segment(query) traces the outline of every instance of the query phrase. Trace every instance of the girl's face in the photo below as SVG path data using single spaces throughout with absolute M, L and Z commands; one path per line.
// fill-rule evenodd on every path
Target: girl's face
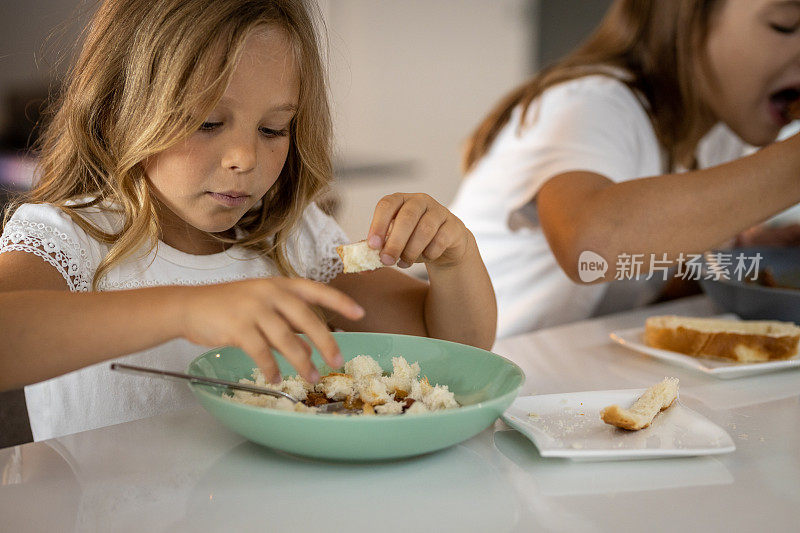
M 219 252 L 222 246 L 202 232 L 218 233 L 228 231 L 260 200 L 277 180 L 285 162 L 290 145 L 289 127 L 298 104 L 299 94 L 299 79 L 288 35 L 281 29 L 270 27 L 268 31 L 256 31 L 249 35 L 224 95 L 198 131 L 185 140 L 145 161 L 145 171 L 158 202 L 162 232 L 161 239 L 166 243 L 185 252 L 199 254 Z
M 789 123 L 788 106 L 800 96 L 800 0 L 723 0 L 712 20 L 708 35 L 707 48 L 711 79 L 701 83 L 701 97 L 717 119 L 723 121 L 744 140 L 752 145 L 761 146 L 774 141 L 781 128 Z

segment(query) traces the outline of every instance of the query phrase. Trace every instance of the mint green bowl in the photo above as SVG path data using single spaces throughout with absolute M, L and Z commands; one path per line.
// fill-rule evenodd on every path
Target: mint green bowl
M 375 358 L 384 370 L 392 372 L 392 356 L 403 356 L 410 363 L 419 362 L 422 376 L 427 376 L 431 384 L 448 385 L 462 408 L 412 415 L 350 416 L 290 412 L 239 404 L 222 397 L 224 389 L 192 384 L 191 390 L 204 408 L 230 429 L 256 443 L 295 454 L 319 458 L 343 460 L 377 460 L 413 456 L 445 448 L 470 438 L 491 425 L 507 408 L 516 397 L 525 379 L 522 370 L 509 360 L 487 351 L 453 342 L 405 335 L 373 333 L 334 333 L 344 359 L 349 360 L 363 353 Z M 203 354 L 190 363 L 187 373 L 234 381 L 250 377 L 255 364 L 243 351 L 233 347 L 224 347 Z M 283 376 L 295 375 L 295 371 L 282 357 L 276 356 Z M 311 357 L 323 375 L 328 371 L 315 349 Z

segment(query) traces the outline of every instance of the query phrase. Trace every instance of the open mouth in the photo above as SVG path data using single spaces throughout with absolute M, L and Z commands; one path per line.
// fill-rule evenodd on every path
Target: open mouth
M 800 119 L 800 87 L 789 87 L 781 90 L 771 95 L 769 99 L 773 111 L 784 121 L 788 123 L 792 120 Z

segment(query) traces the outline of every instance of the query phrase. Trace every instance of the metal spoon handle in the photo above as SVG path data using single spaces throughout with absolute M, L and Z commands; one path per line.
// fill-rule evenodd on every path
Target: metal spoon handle
M 170 379 L 170 378 L 189 381 L 191 383 L 222 386 L 232 389 L 242 390 L 248 392 L 286 398 L 297 404 L 298 400 L 286 393 L 266 388 L 233 382 L 214 378 L 202 377 L 182 373 L 136 366 L 118 363 L 111 363 L 110 369 L 135 374 L 144 374 L 157 377 L 164 379 Z

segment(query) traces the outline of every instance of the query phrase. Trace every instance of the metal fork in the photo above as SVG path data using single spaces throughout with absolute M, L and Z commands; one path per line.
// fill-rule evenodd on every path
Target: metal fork
M 118 363 L 111 363 L 110 369 L 127 373 L 150 376 L 173 381 L 188 381 L 192 383 L 214 386 L 222 386 L 231 389 L 241 390 L 253 393 L 269 395 L 275 397 L 280 397 L 288 399 L 294 403 L 299 403 L 300 401 L 287 393 L 262 387 L 250 385 L 218 379 L 198 376 L 182 373 Z M 340 401 L 316 406 L 322 413 L 333 413 L 354 414 L 358 412 L 344 407 L 344 402 Z

